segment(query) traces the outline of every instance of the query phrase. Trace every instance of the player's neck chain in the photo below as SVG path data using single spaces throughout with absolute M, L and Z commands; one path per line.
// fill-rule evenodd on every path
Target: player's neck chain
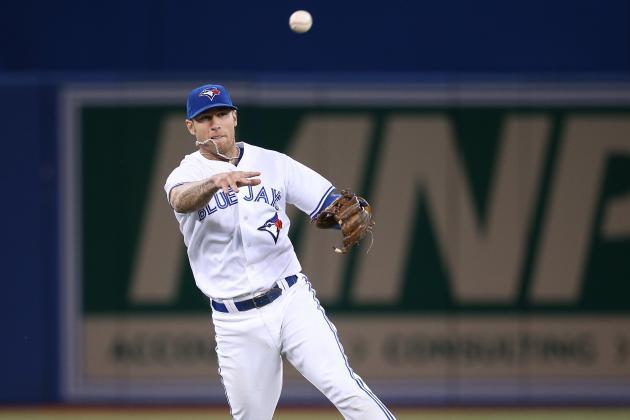
M 234 146 L 235 150 L 234 156 L 231 157 L 225 154 L 219 152 L 215 144 L 216 152 L 214 153 L 208 152 L 204 152 L 200 150 L 201 155 L 213 160 L 224 160 L 235 164 L 238 160 L 240 156 L 240 148 L 236 145 Z M 219 159 L 219 157 L 222 158 L 223 159 Z

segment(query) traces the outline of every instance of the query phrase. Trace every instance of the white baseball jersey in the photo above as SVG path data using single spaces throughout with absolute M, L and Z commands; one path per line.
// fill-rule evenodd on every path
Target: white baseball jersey
M 184 239 L 197 286 L 210 298 L 228 301 L 232 299 L 244 302 L 278 284 L 282 289 L 271 302 L 248 310 L 239 310 L 232 300 L 233 311 L 212 310 L 219 374 L 225 389 L 232 417 L 237 420 L 271 420 L 280 396 L 283 370 L 281 355 L 333 402 L 345 419 L 356 420 L 394 419 L 393 415 L 351 368 L 339 340 L 334 326 L 327 317 L 299 263 L 288 235 L 290 223 L 285 211 L 286 204 L 293 204 L 312 217 L 324 206 L 334 189 L 330 182 L 312 170 L 283 154 L 244 143 L 239 143 L 242 153 L 238 165 L 207 159 L 198 152 L 187 155 L 166 181 L 165 190 L 168 197 L 175 186 L 205 179 L 218 173 L 237 170 L 261 172 L 261 185 L 240 188 L 239 193 L 218 191 L 199 211 L 184 214 L 176 213 Z M 296 274 L 292 283 L 277 281 Z
M 319 211 L 326 198 L 334 189 L 330 182 L 314 171 L 284 154 L 245 143 L 239 141 L 238 146 L 242 148 L 242 154 L 237 166 L 227 162 L 207 159 L 198 152 L 187 155 L 167 179 L 165 189 L 168 198 L 172 189 L 185 183 L 203 180 L 218 173 L 232 171 L 260 171 L 261 185 L 241 187 L 239 193 L 218 191 L 210 200 L 205 207 L 194 212 L 184 214 L 175 212 L 188 252 L 189 260 L 197 286 L 206 296 L 216 299 L 231 299 L 268 290 L 277 280 L 301 272 L 301 267 L 288 236 L 290 221 L 285 210 L 287 204 L 293 204 L 312 217 Z

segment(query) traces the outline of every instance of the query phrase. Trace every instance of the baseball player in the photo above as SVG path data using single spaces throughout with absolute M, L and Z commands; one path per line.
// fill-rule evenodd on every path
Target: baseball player
M 338 227 L 344 236 L 344 252 L 371 229 L 371 210 L 366 201 L 349 193 L 337 194 L 331 183 L 319 174 L 284 154 L 235 140 L 237 110 L 224 86 L 212 84 L 196 88 L 188 95 L 186 127 L 195 139 L 199 150 L 186 156 L 168 178 L 165 187 L 168 200 L 180 225 L 196 284 L 209 299 L 216 338 L 219 371 L 233 419 L 271 419 L 280 396 L 282 383 L 282 356 L 286 359 L 333 403 L 346 419 L 394 419 L 393 415 L 351 368 L 336 331 L 316 297 L 314 289 L 301 267 L 288 236 L 291 224 L 286 212 L 286 204 L 292 204 L 310 216 L 318 227 Z

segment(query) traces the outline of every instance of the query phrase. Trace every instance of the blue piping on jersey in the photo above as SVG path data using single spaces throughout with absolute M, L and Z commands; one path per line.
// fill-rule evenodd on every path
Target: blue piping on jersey
M 332 192 L 331 192 L 324 201 L 322 205 L 321 206 L 321 210 L 325 209 L 331 204 L 338 198 L 341 196 L 335 192 L 336 190 Z M 316 214 L 314 217 L 315 217 L 318 215 Z
M 335 190 L 334 186 L 331 185 L 328 189 L 324 194 L 320 200 L 314 211 L 309 215 L 311 219 L 315 218 L 318 213 L 329 204 L 334 200 L 334 198 L 328 202 L 329 197 Z
M 334 189 L 331 193 L 327 195 L 324 201 L 320 207 L 320 210 L 315 213 L 315 215 L 313 215 L 311 219 L 315 219 L 317 216 L 322 210 L 327 208 L 333 202 L 338 198 L 340 197 L 340 195 L 336 193 L 336 189 Z M 338 230 L 341 230 L 341 227 L 338 223 L 331 228 Z

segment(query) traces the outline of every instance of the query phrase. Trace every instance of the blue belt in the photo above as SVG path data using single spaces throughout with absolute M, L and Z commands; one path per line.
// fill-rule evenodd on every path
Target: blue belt
M 276 284 L 266 292 L 251 299 L 235 302 L 233 303 L 239 311 L 245 311 L 266 306 L 278 298 L 282 293 L 282 289 Z M 211 304 L 214 309 L 218 311 L 228 313 L 229 311 L 226 305 L 211 299 Z M 289 287 L 293 286 L 297 281 L 297 275 L 293 275 L 285 278 L 285 279 Z

